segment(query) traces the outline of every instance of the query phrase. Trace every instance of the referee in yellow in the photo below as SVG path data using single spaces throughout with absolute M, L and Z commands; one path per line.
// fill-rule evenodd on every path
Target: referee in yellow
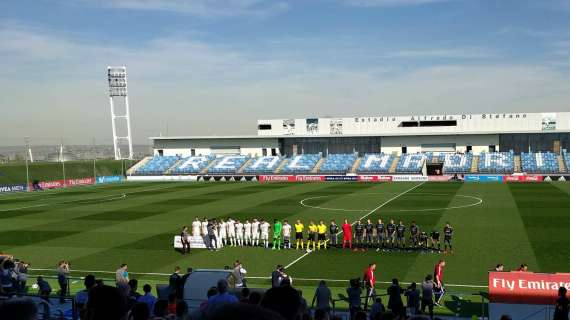
M 303 222 L 302 224 L 300 220 L 297 220 L 295 224 L 294 224 L 296 240 L 296 247 L 297 251 L 299 248 L 299 244 L 301 247 L 301 249 L 304 249 L 304 245 L 303 236 L 304 227 Z
M 316 247 L 317 237 L 317 233 L 318 229 L 314 222 L 312 221 L 310 221 L 308 228 L 308 233 L 307 248 L 308 250 L 312 241 L 313 249 L 314 251 Z
M 319 224 L 318 226 L 317 224 L 318 236 L 318 249 L 320 250 L 322 244 L 324 247 L 324 249 L 327 249 L 327 243 L 326 238 L 327 226 L 325 225 L 323 220 L 321 220 Z

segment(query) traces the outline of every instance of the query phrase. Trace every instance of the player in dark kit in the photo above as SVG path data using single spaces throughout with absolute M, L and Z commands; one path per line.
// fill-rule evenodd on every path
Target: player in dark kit
M 366 246 L 369 248 L 373 247 L 374 237 L 373 239 L 373 234 L 374 226 L 369 218 L 367 221 L 367 224 L 365 225 L 366 237 Z
M 329 227 L 330 238 L 329 236 L 331 246 L 336 247 L 338 247 L 338 239 L 339 227 L 336 223 L 335 220 L 331 220 Z
M 434 229 L 431 233 L 431 248 L 432 250 L 436 250 L 436 244 L 437 246 L 437 250 L 441 252 L 440 235 L 439 231 L 438 231 Z
M 396 224 L 395 226 L 394 221 L 395 220 L 391 219 L 389 224 L 386 226 L 387 234 L 387 241 L 390 246 L 390 248 L 394 248 L 395 244 Z
M 414 220 L 411 224 L 410 227 L 410 236 L 411 244 L 413 248 L 417 248 L 419 243 L 419 228 Z
M 396 227 L 397 244 L 399 248 L 404 249 L 405 249 L 406 244 L 405 243 L 405 234 L 406 228 L 401 219 Z
M 423 249 L 427 249 L 428 247 L 428 236 L 426 232 L 425 231 L 421 231 L 419 237 L 419 247 Z
M 362 225 L 360 221 L 357 221 L 357 222 L 354 227 L 355 235 L 355 239 L 356 245 L 354 251 L 357 251 L 359 247 L 363 252 L 364 250 L 363 244 L 364 230 L 364 225 Z
M 444 252 L 447 253 L 448 251 L 447 249 L 449 245 L 449 253 L 453 253 L 452 243 L 453 229 L 452 227 L 451 227 L 449 222 L 447 222 L 443 230 L 444 236 Z
M 376 227 L 377 245 L 378 246 L 377 251 L 381 250 L 379 249 L 384 249 L 386 237 L 386 233 L 385 226 L 381 219 L 379 219 L 378 222 L 375 227 Z

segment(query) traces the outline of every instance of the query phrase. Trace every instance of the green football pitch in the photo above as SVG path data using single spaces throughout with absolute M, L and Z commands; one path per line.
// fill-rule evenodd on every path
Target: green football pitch
M 222 268 L 238 259 L 244 263 L 253 284 L 267 284 L 261 277 L 267 277 L 277 264 L 288 265 L 295 284 L 312 288 L 318 279 L 327 279 L 341 297 L 348 279 L 361 276 L 368 263 L 377 262 L 377 281 L 388 282 L 394 277 L 404 282 L 421 281 L 426 274 L 433 272 L 434 264 L 442 257 L 446 258 L 445 280 L 450 290 L 461 292 L 485 291 L 488 270 L 501 261 L 510 270 L 522 263 L 528 264 L 531 271 L 544 272 L 570 272 L 568 241 L 568 231 L 570 227 L 570 183 L 503 184 L 495 183 L 310 183 L 279 183 L 263 184 L 251 182 L 211 183 L 168 182 L 164 183 L 126 183 L 30 193 L 0 195 L 0 249 L 32 264 L 34 274 L 48 274 L 60 259 L 69 260 L 76 276 L 95 271 L 97 276 L 111 278 L 119 264 L 128 263 L 131 274 L 142 280 L 165 282 L 164 274 L 171 272 L 175 266 L 199 268 Z M 423 230 L 441 229 L 447 221 L 454 227 L 454 255 L 399 252 L 354 252 L 332 249 L 309 253 L 293 250 L 272 251 L 261 248 L 224 248 L 219 251 L 193 250 L 190 255 L 182 255 L 172 248 L 173 236 L 179 233 L 181 225 L 191 224 L 195 217 L 229 217 L 242 220 L 249 218 L 308 220 L 354 220 L 364 217 L 402 220 L 408 225 L 414 219 Z

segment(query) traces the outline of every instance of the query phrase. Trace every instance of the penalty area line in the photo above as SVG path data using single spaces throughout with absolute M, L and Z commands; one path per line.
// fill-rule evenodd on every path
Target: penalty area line
M 362 220 L 373 214 L 375 212 L 387 205 L 393 201 L 410 192 L 426 183 L 425 181 L 416 185 L 411 188 L 404 191 L 391 198 L 374 208 L 358 219 L 351 224 L 352 225 L 356 224 L 356 221 Z M 286 264 L 285 269 L 287 269 L 295 264 L 310 254 L 313 251 L 307 251 L 307 252 L 287 265 Z M 337 236 L 341 234 L 342 234 L 342 230 L 335 235 Z M 327 242 L 330 240 L 326 240 Z

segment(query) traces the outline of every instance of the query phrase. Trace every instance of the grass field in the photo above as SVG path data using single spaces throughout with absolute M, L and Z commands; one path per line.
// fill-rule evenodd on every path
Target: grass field
M 95 176 L 101 176 L 122 175 L 132 165 L 137 161 L 96 160 L 95 163 L 91 160 L 84 161 L 69 161 L 65 162 L 65 174 L 67 179 L 91 177 Z M 46 162 L 29 163 L 29 172 L 30 182 L 35 180 L 44 181 L 58 180 L 63 179 L 63 172 L 62 163 Z M 7 184 L 26 184 L 26 167 L 25 163 L 12 163 L 0 165 L 0 185 Z
M 130 183 L 81 187 L 74 189 L 4 195 L 0 195 L 0 251 L 7 252 L 32 263 L 34 269 L 52 269 L 60 258 L 70 260 L 72 269 L 113 272 L 123 262 L 128 263 L 131 273 L 170 273 L 175 266 L 202 268 L 221 268 L 239 258 L 253 277 L 267 277 L 276 264 L 291 265 L 288 272 L 296 279 L 333 279 L 344 280 L 360 276 L 365 266 L 373 260 L 378 264 L 378 280 L 386 282 L 395 277 L 405 282 L 418 281 L 431 272 L 439 254 L 356 252 L 333 250 L 316 252 L 303 256 L 304 252 L 292 250 L 271 251 L 260 248 L 225 248 L 217 252 L 195 250 L 185 257 L 172 249 L 172 239 L 182 224 L 190 224 L 195 217 L 231 217 L 239 219 L 253 218 L 303 220 L 357 219 L 369 214 L 372 219 L 402 219 L 408 224 L 415 219 L 423 230 L 442 227 L 448 220 L 455 228 L 455 254 L 446 256 L 445 280 L 451 291 L 465 293 L 465 299 L 477 301 L 471 294 L 483 290 L 487 283 L 487 271 L 500 261 L 511 269 L 524 261 L 532 271 L 551 272 L 569 272 L 567 239 L 570 225 L 570 183 L 505 184 L 421 183 L 387 183 L 375 184 L 353 183 L 261 184 L 253 183 Z M 311 297 L 315 280 L 299 280 L 294 283 L 306 289 Z M 137 274 L 138 279 L 166 282 L 165 276 Z M 347 284 L 343 282 L 330 282 L 340 296 Z M 442 312 L 455 312 L 451 296 Z M 264 284 L 266 280 L 252 279 L 250 284 Z M 101 277 L 113 277 L 102 272 Z M 451 284 L 466 285 L 455 288 Z M 81 276 L 87 272 L 75 272 Z

